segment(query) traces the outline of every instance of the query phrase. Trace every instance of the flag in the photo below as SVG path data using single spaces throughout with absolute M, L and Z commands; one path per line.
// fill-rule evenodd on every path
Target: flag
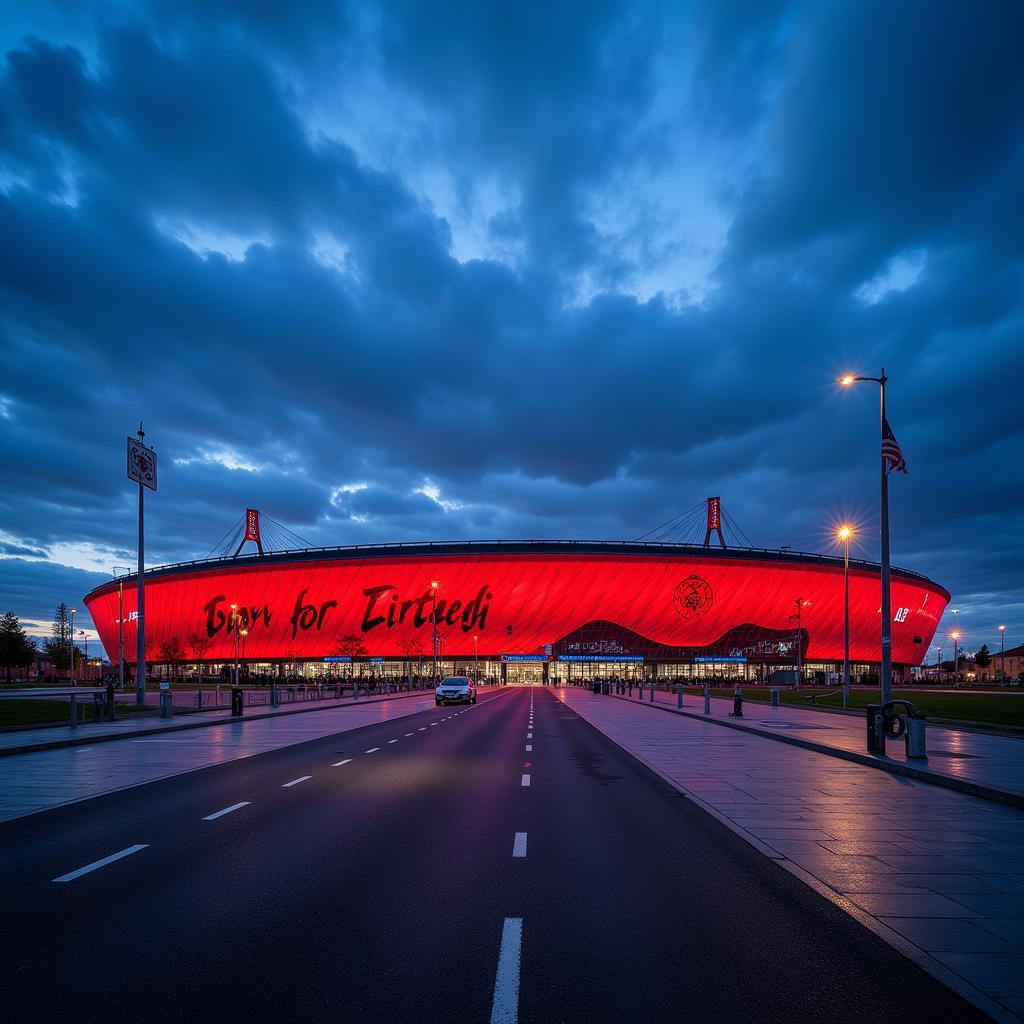
M 888 472 L 896 471 L 904 473 L 908 473 L 906 462 L 899 445 L 892 431 L 887 419 L 883 419 L 883 426 L 881 446 L 881 457 L 888 465 Z

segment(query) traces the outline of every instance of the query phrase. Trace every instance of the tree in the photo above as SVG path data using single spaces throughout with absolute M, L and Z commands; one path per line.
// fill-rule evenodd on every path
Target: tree
M 975 663 L 978 668 L 984 669 L 988 667 L 991 662 L 991 654 L 986 644 L 983 644 L 977 652 L 975 656 Z
M 412 677 L 411 666 L 411 661 L 415 658 L 419 657 L 423 652 L 423 645 L 420 639 L 416 637 L 410 637 L 399 642 L 399 648 L 405 656 L 406 664 L 406 675 Z
M 0 619 L 0 667 L 6 668 L 6 681 L 10 684 L 12 668 L 22 668 L 30 666 L 34 661 L 38 653 L 35 642 L 29 638 L 21 626 L 18 618 L 13 611 L 7 611 Z
M 160 644 L 159 652 L 160 656 L 160 660 L 169 664 L 171 668 L 171 674 L 174 675 L 174 670 L 178 662 L 183 661 L 186 656 L 186 652 L 184 646 L 180 640 L 176 638 L 170 638 Z
M 71 628 L 67 605 L 62 602 L 56 608 L 51 629 L 51 637 L 44 645 L 44 651 L 58 673 L 71 667 Z
M 188 640 L 193 657 L 197 660 L 199 671 L 199 684 L 201 689 L 203 679 L 203 667 L 202 660 L 214 642 L 212 638 L 200 633 L 196 632 L 189 635 Z
M 363 638 L 354 634 L 348 634 L 339 638 L 337 649 L 337 655 L 350 658 L 354 661 L 357 658 L 367 656 L 368 652 Z

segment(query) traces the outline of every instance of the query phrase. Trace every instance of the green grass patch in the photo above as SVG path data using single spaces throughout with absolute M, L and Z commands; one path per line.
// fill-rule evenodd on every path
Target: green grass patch
M 932 718 L 954 721 L 976 722 L 999 726 L 1013 726 L 1024 727 L 1024 693 L 973 693 L 969 691 L 949 692 L 937 692 L 920 689 L 896 688 L 893 697 L 911 700 L 922 714 Z M 842 694 L 835 688 L 819 688 L 805 687 L 798 691 L 791 689 L 780 689 L 780 699 L 784 705 L 798 707 L 842 708 Z M 851 689 L 849 708 L 863 710 L 869 704 L 879 704 L 879 691 Z M 770 703 L 770 690 L 766 687 L 744 687 L 744 701 Z M 711 695 L 732 699 L 733 688 L 711 688 Z M 700 688 L 686 687 L 687 692 L 700 693 Z M 810 698 L 815 697 L 813 706 Z
M 61 723 L 70 723 L 70 702 L 53 699 L 30 699 L 4 698 L 0 701 L 0 728 L 10 726 Z M 127 714 L 154 714 L 159 710 L 153 707 L 141 708 L 136 705 L 119 702 L 116 707 L 117 717 L 123 717 Z M 93 723 L 93 706 L 91 698 L 77 701 L 79 722 Z

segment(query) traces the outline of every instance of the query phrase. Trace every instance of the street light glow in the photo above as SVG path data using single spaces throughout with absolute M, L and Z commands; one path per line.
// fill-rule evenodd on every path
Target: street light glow
M 435 590 L 437 589 L 439 585 L 438 581 L 432 581 L 431 584 L 431 588 Z
M 843 524 L 837 530 L 836 537 L 841 540 L 845 541 L 852 538 L 856 533 L 856 529 L 853 525 Z
M 851 385 L 855 382 L 855 377 L 848 374 L 838 378 L 838 383 L 843 386 L 847 387 Z
M 952 639 L 957 640 L 962 636 L 959 630 L 954 630 L 949 634 Z

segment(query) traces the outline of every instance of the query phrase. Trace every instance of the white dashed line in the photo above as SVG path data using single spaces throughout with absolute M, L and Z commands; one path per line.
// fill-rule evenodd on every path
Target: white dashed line
M 532 752 L 532 744 L 526 744 L 525 748 L 526 752 Z
M 395 743 L 399 740 L 397 738 L 395 739 L 389 740 L 388 743 L 391 744 Z
M 522 774 L 521 786 L 525 787 L 529 787 L 531 784 L 531 778 L 530 774 Z
M 53 879 L 54 882 L 70 882 L 82 876 L 147 848 L 148 844 L 136 844 L 109 856 L 91 863 L 85 866 Z
M 533 733 L 528 731 L 526 739 L 532 739 L 533 737 Z
M 431 728 L 435 726 L 440 723 L 434 722 L 430 723 Z
M 350 763 L 352 759 L 345 759 L 338 762 L 332 764 L 332 767 L 338 767 Z
M 379 751 L 380 747 L 374 747 L 376 748 L 371 748 L 365 751 L 364 753 L 368 754 Z
M 420 731 L 426 731 L 426 728 L 428 727 L 421 727 L 417 730 Z
M 493 1024 L 516 1024 L 518 1017 L 518 1005 L 522 934 L 522 918 L 505 918 L 503 926 L 490 1021 Z
M 527 832 L 517 832 L 515 834 L 512 857 L 517 858 L 525 858 L 527 854 Z
M 405 738 L 407 738 L 414 735 L 413 731 L 405 734 Z
M 311 778 L 313 776 L 307 775 L 293 780 L 288 783 L 283 784 L 282 788 L 290 788 Z
M 241 801 L 202 818 L 201 820 L 208 821 L 214 820 L 230 813 L 250 804 L 250 801 Z

